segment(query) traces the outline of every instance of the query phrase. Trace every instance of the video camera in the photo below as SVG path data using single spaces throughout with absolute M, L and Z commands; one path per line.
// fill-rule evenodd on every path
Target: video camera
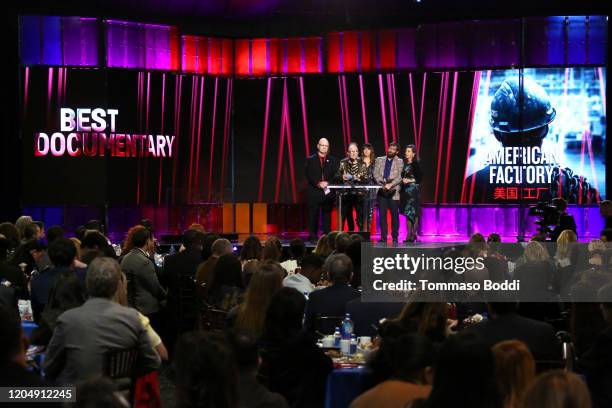
M 539 218 L 535 222 L 538 226 L 537 231 L 541 234 L 547 236 L 553 231 L 549 226 L 553 226 L 558 224 L 561 213 L 558 208 L 551 204 L 544 202 L 540 202 L 535 205 L 529 207 L 529 216 L 534 216 Z

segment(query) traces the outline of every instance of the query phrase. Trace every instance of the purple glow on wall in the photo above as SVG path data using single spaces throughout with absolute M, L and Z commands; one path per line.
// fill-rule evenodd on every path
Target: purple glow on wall
M 107 44 L 107 63 L 108 67 L 171 70 L 179 69 L 179 52 L 178 29 L 173 26 L 138 23 L 114 20 L 105 20 Z

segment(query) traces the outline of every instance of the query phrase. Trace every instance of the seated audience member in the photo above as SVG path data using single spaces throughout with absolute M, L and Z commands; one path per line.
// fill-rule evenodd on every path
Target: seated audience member
M 517 304 L 512 302 L 507 302 L 493 303 L 488 304 L 490 318 L 484 322 L 468 327 L 466 330 L 477 335 L 490 347 L 504 340 L 518 340 L 525 343 L 536 360 L 548 360 L 555 359 L 560 357 L 560 346 L 555 336 L 554 329 L 550 324 L 521 316 L 517 312 Z
M 502 281 L 509 278 L 508 269 L 508 259 L 500 253 L 499 248 L 501 244 L 501 239 L 500 234 L 494 233 L 487 236 L 487 251 L 484 264 L 489 273 L 490 278 L 494 281 Z
M 335 254 L 336 248 L 336 239 L 339 234 L 343 232 L 341 231 L 332 231 L 327 234 L 328 239 L 328 243 L 330 250 L 330 255 Z
M 354 326 L 354 333 L 358 336 L 368 336 L 373 337 L 378 334 L 378 328 L 382 321 L 396 317 L 401 313 L 405 303 L 397 302 L 364 302 L 358 297 L 347 302 L 346 307 L 346 313 L 350 313 Z
M 210 285 L 207 292 L 206 301 L 208 304 L 218 309 L 228 311 L 243 301 L 244 291 L 244 286 L 240 262 L 233 254 L 227 254 L 220 257 L 216 263 L 210 281 Z
M 117 262 L 110 258 L 100 257 L 94 260 L 89 267 L 86 279 L 87 290 L 90 297 L 82 306 L 67 311 L 58 317 L 56 327 L 47 349 L 43 366 L 47 378 L 60 384 L 70 384 L 103 374 L 106 353 L 112 350 L 122 349 L 127 350 L 136 348 L 139 354 L 137 372 L 145 373 L 157 369 L 160 364 L 160 359 L 153 347 L 145 329 L 136 311 L 122 306 L 112 300 L 120 286 L 121 278 L 121 270 Z
M 577 366 L 578 371 L 584 374 L 593 399 L 593 406 L 596 408 L 612 407 L 612 289 L 612 283 L 608 283 L 599 290 L 598 296 L 600 300 L 600 304 L 601 312 L 607 325 L 595 340 L 591 347 L 578 359 Z
M 262 250 L 262 260 L 264 261 L 280 262 L 282 254 L 282 245 L 279 239 L 275 237 L 270 237 L 265 243 Z
M 350 235 L 346 233 L 342 232 L 341 232 L 336 235 L 335 240 L 335 250 L 331 253 L 333 254 L 337 254 L 339 253 L 346 254 L 348 247 L 352 241 Z
M 237 385 L 238 373 L 234 357 L 225 335 L 217 332 L 208 333 L 200 331 L 185 333 L 179 339 L 174 353 L 175 357 L 174 363 L 176 374 L 176 408 L 208 407 L 231 408 L 239 406 Z
M 257 260 L 250 260 L 245 263 L 244 263 L 242 267 L 243 271 L 243 278 L 245 286 L 248 288 L 251 279 L 256 271 L 260 268 L 261 262 Z
M 21 271 L 19 267 L 7 261 L 8 253 L 10 249 L 11 243 L 6 237 L 0 237 L 0 282 L 5 281 L 4 286 L 12 288 L 13 297 L 24 299 L 28 299 L 29 295 L 26 278 L 25 274 Z
M 100 256 L 116 258 L 116 253 L 106 237 L 99 231 L 91 230 L 93 231 L 86 231 L 81 241 L 82 258 L 81 261 L 86 264 L 89 264 L 95 257 Z
M 496 366 L 496 377 L 498 388 L 502 398 L 504 408 L 518 408 L 522 407 L 524 395 L 535 379 L 535 362 L 532 355 L 526 345 L 520 341 L 512 340 L 497 343 L 492 349 L 495 358 Z
M 99 377 L 78 383 L 76 384 L 76 402 L 70 405 L 75 408 L 94 408 L 98 407 L 113 408 L 129 408 L 130 405 L 126 398 L 118 392 L 116 384 L 110 379 L 103 377 Z
M 473 336 L 462 334 L 451 337 L 444 343 L 439 353 L 434 367 L 433 386 L 429 397 L 422 406 L 429 408 L 501 408 L 503 403 L 497 387 L 495 373 L 495 360 L 490 348 Z
M 401 333 L 417 333 L 425 336 L 435 343 L 440 343 L 444 341 L 447 335 L 448 325 L 448 305 L 443 302 L 408 302 L 403 308 L 400 314 L 396 318 L 387 320 L 382 324 L 379 331 L 382 337 L 393 336 L 397 336 Z
M 25 239 L 24 238 L 24 231 L 27 225 L 28 225 L 34 222 L 31 216 L 29 216 L 23 215 L 18 218 L 15 223 L 15 226 L 18 231 L 20 241 Z
M 129 253 L 125 255 L 121 262 L 121 269 L 125 273 L 128 280 L 128 301 L 130 305 L 135 308 L 150 319 L 152 326 L 158 330 L 161 326 L 161 312 L 166 295 L 166 292 L 160 283 L 154 266 L 149 254 L 153 251 L 153 240 L 150 231 L 141 225 L 133 234 L 133 242 L 134 246 Z
M 257 380 L 257 374 L 260 363 L 260 357 L 258 345 L 256 338 L 248 334 L 238 331 L 233 331 L 228 333 L 228 342 L 233 353 L 238 371 L 238 381 L 237 390 L 239 403 L 239 407 L 244 408 L 289 408 L 287 402 L 281 394 L 270 391 Z
M 28 276 L 35 270 L 41 272 L 43 269 L 40 263 L 41 259 L 45 256 L 45 252 L 46 248 L 41 241 L 30 240 L 21 244 L 16 248 L 12 258 L 10 261 L 11 264 L 20 268 L 20 270 Z
M 23 234 L 23 242 L 33 240 L 39 241 L 42 237 L 42 232 L 40 228 L 36 223 L 33 222 L 25 226 Z
M 571 299 L 577 299 L 570 304 L 569 323 L 569 330 L 572 336 L 573 344 L 575 351 L 578 356 L 582 356 L 595 342 L 600 333 L 608 326 L 602 315 L 599 303 L 592 301 L 597 299 L 598 290 L 606 283 L 597 283 L 597 280 L 592 279 L 588 276 L 583 276 L 583 278 L 571 287 L 570 293 Z
M 0 255 L 0 262 L 8 261 L 8 255 L 12 253 L 18 246 L 20 242 L 20 237 L 19 232 L 16 227 L 12 223 L 8 222 L 0 223 L 0 235 L 4 236 L 8 240 L 6 253 Z
M 276 292 L 282 288 L 282 279 L 284 272 L 278 263 L 265 262 L 261 265 L 259 269 L 255 272 L 246 291 L 243 303 L 233 308 L 230 312 L 228 318 L 233 320 L 233 327 L 258 338 L 263 329 L 266 312 L 271 299 Z
M 38 322 L 38 327 L 32 332 L 31 343 L 35 345 L 41 345 L 46 346 L 49 342 L 51 338 L 57 322 L 57 318 L 65 311 L 81 306 L 86 300 L 87 296 L 84 283 L 84 278 L 80 278 L 72 269 L 65 269 L 56 276 L 49 290 L 47 302 L 43 309 Z
M 206 233 L 205 236 L 204 243 L 204 247 L 202 253 L 203 260 L 205 261 L 209 259 L 212 253 L 212 247 L 215 241 L 220 238 L 217 234 L 213 233 Z
M 281 267 L 285 269 L 289 275 L 293 274 L 300 264 L 302 259 L 306 253 L 306 248 L 302 239 L 296 238 L 291 241 L 289 245 L 289 251 L 290 259 L 287 260 L 281 263 Z
M 432 370 L 435 354 L 433 345 L 426 337 L 416 334 L 408 334 L 396 338 L 389 337 L 382 340 L 379 348 L 372 360 L 368 364 L 373 376 L 379 383 L 352 402 L 350 408 L 403 408 L 409 405 L 413 400 L 429 398 L 433 376 Z
M 21 326 L 21 322 L 18 312 L 11 307 L 0 305 L 0 386 L 6 387 L 10 386 L 15 387 L 37 387 L 46 386 L 45 382 L 40 376 L 33 373 L 27 369 L 26 355 L 27 347 L 27 340 Z
M 306 301 L 303 295 L 293 288 L 283 288 L 275 294 L 270 303 L 266 316 L 263 333 L 260 342 L 262 349 L 262 363 L 260 369 L 260 378 L 263 384 L 267 386 L 270 391 L 277 392 L 283 395 L 291 407 L 322 407 L 324 398 L 326 379 L 333 367 L 332 360 L 317 347 L 315 336 L 302 330 L 302 321 Z
M 358 290 L 361 286 L 361 247 L 362 239 L 360 235 L 353 234 L 360 238 L 356 239 L 351 238 L 351 241 L 346 250 L 346 255 L 352 260 L 354 272 L 351 281 L 351 286 Z
M 543 373 L 537 377 L 534 383 L 529 389 L 526 394 L 522 408 L 591 408 L 591 399 L 587 387 L 584 383 L 576 374 L 560 370 L 552 370 Z
M 349 285 L 353 271 L 353 266 L 349 257 L 344 254 L 337 254 L 329 256 L 324 265 L 324 269 L 328 274 L 331 281 L 332 285 L 326 288 L 311 292 L 307 305 L 304 326 L 306 330 L 313 331 L 317 330 L 323 333 L 334 333 L 334 324 L 330 322 L 315 327 L 317 316 L 328 316 L 343 317 L 346 312 L 346 304 L 351 300 L 360 296 L 360 293 Z
M 168 294 L 166 317 L 166 331 L 169 336 L 168 343 L 171 347 L 177 334 L 194 329 L 197 319 L 197 310 L 195 276 L 198 267 L 202 262 L 202 254 L 204 235 L 196 230 L 187 230 L 183 236 L 183 245 L 185 250 L 165 257 L 163 269 L 160 278 L 161 284 L 167 288 Z
M 198 296 L 203 299 L 211 283 L 215 266 L 219 258 L 224 255 L 231 255 L 233 251 L 230 241 L 224 238 L 217 238 L 211 246 L 211 254 L 198 268 L 196 274 L 196 283 L 198 290 Z
M 241 249 L 240 258 L 241 264 L 244 266 L 245 263 L 252 260 L 260 261 L 262 258 L 262 245 L 260 239 L 256 236 L 251 235 L 245 240 Z
M 31 302 L 34 320 L 38 323 L 40 320 L 42 311 L 47 303 L 50 291 L 58 277 L 63 274 L 76 274 L 79 279 L 84 283 L 86 270 L 81 268 L 72 268 L 76 257 L 76 248 L 73 242 L 66 238 L 57 238 L 49 247 L 48 253 L 51 261 L 54 267 L 47 269 L 32 277 L 31 286 Z
M 294 274 L 292 274 L 284 278 L 282 286 L 295 288 L 295 289 L 304 294 L 309 294 L 315 290 L 315 285 L 321 278 L 324 261 L 319 256 L 312 254 L 308 254 L 302 258 L 300 267 L 298 267 Z
M 136 310 L 151 343 L 157 353 L 163 361 L 169 360 L 168 354 L 168 350 L 160 337 L 150 324 L 150 320 L 140 312 Z M 113 299 L 117 303 L 128 308 L 128 296 L 127 279 L 123 271 L 121 274 L 121 281 Z
M 46 233 L 46 236 L 48 244 L 51 244 L 55 239 L 59 238 L 63 238 L 65 237 L 65 233 L 64 229 L 60 226 L 58 225 L 54 225 L 49 228 Z
M 312 252 L 314 254 L 320 257 L 324 260 L 330 255 L 332 250 L 331 249 L 329 245 L 329 239 L 327 235 L 323 234 L 319 239 L 315 248 Z

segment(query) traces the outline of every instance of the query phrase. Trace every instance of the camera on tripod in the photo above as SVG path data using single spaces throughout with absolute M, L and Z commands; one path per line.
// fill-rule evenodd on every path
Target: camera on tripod
M 548 236 L 553 230 L 549 227 L 554 226 L 558 224 L 561 213 L 559 209 L 555 206 L 551 204 L 545 202 L 541 202 L 529 207 L 529 216 L 534 216 L 539 218 L 535 222 L 538 227 L 537 231 L 544 236 Z

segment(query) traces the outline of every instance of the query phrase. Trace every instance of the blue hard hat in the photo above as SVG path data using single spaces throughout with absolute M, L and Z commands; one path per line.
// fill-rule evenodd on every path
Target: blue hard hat
M 491 105 L 491 113 L 490 124 L 493 130 L 504 133 L 524 132 L 540 128 L 549 124 L 555 119 L 556 113 L 555 108 L 551 105 L 549 97 L 544 88 L 528 77 L 524 77 L 523 84 L 522 115 L 522 119 L 519 108 L 519 82 L 518 77 L 507 79 L 503 82 L 495 93 Z

